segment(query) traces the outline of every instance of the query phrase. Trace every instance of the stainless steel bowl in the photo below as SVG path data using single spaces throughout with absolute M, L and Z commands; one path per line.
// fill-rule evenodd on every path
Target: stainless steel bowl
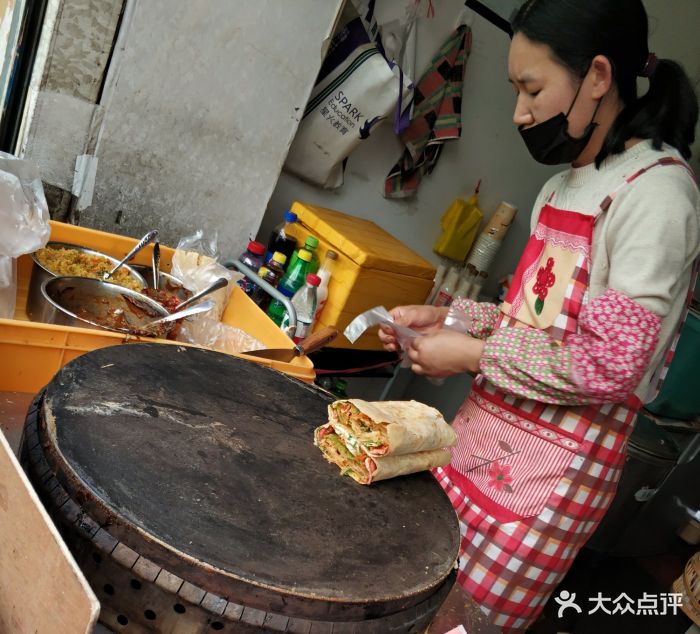
M 184 285 L 180 279 L 167 272 L 159 271 L 159 288 L 174 294 L 183 301 L 189 298 L 192 294 Z M 142 276 L 146 281 L 146 287 L 153 288 L 153 282 L 152 268 L 144 265 L 131 265 L 131 268 Z
M 42 311 L 37 316 L 40 321 L 53 324 L 83 327 L 120 332 L 131 334 L 145 335 L 144 328 L 151 319 L 169 315 L 168 311 L 158 303 L 142 294 L 124 287 L 92 278 L 72 277 L 54 277 L 44 280 L 40 288 L 42 296 Z M 155 335 L 165 337 L 174 324 L 165 322 Z
M 58 275 L 43 266 L 36 258 L 36 253 L 31 254 L 33 262 L 32 270 L 28 292 L 26 309 L 27 315 L 31 321 L 44 321 L 39 317 L 44 311 L 44 300 L 41 289 L 42 283 L 46 280 L 58 277 Z M 75 249 L 91 255 L 99 256 L 109 260 L 114 266 L 121 260 L 92 249 L 78 245 L 60 242 L 48 242 L 45 248 L 66 248 Z M 122 266 L 145 288 L 147 285 L 145 279 L 130 266 L 126 264 Z

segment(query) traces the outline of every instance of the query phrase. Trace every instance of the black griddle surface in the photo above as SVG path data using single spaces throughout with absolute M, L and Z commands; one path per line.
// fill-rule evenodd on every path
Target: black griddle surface
M 329 397 L 322 391 L 252 362 L 227 355 L 190 347 L 158 344 L 130 344 L 101 349 L 79 357 L 62 368 L 47 387 L 43 410 L 45 419 L 55 419 L 57 449 L 87 491 L 129 523 L 191 557 L 256 584 L 299 595 L 332 600 L 373 601 L 417 594 L 437 585 L 450 572 L 458 551 L 459 533 L 454 509 L 432 475 L 427 472 L 362 486 L 340 475 L 337 467 L 326 462 L 313 443 L 313 428 L 326 422 Z

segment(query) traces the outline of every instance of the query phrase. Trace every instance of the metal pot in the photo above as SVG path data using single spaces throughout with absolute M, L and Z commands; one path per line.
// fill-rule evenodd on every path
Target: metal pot
M 35 321 L 45 321 L 40 317 L 45 311 L 52 312 L 45 304 L 45 300 L 41 288 L 44 281 L 58 277 L 58 275 L 46 268 L 38 262 L 35 253 L 31 254 L 33 264 L 27 298 L 26 312 L 30 320 Z M 68 248 L 78 250 L 88 254 L 102 257 L 108 260 L 115 265 L 119 262 L 119 259 L 105 254 L 101 252 L 78 245 L 60 242 L 48 242 L 45 248 Z M 122 267 L 129 271 L 133 278 L 139 282 L 143 287 L 147 286 L 145 279 L 129 265 L 122 265 Z
M 163 271 L 159 271 L 159 288 L 165 290 L 174 294 L 183 301 L 187 299 L 191 296 L 191 292 L 187 289 L 179 278 Z M 132 270 L 140 274 L 146 281 L 146 286 L 152 289 L 153 285 L 152 267 L 144 265 L 131 265 Z
M 40 288 L 42 296 L 41 312 L 37 313 L 37 319 L 47 323 L 120 332 L 131 334 L 145 334 L 143 330 L 148 321 L 155 317 L 161 317 L 169 315 L 168 311 L 158 303 L 142 294 L 124 287 L 92 278 L 72 277 L 54 277 L 44 280 Z M 174 325 L 166 322 L 156 335 L 164 337 Z M 114 318 L 119 314 L 119 320 Z

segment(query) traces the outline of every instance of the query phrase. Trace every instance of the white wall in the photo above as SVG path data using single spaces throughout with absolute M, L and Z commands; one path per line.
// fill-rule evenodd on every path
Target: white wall
M 487 218 L 504 199 L 518 206 L 520 211 L 505 241 L 491 277 L 495 280 L 513 269 L 528 232 L 528 221 L 532 203 L 541 185 L 553 171 L 532 161 L 511 121 L 514 93 L 507 80 L 508 36 L 476 15 L 473 25 L 473 47 L 466 68 L 462 114 L 463 128 L 461 139 L 447 143 L 433 174 L 424 179 L 416 197 L 406 200 L 383 199 L 382 188 L 386 174 L 401 154 L 402 148 L 389 125 L 384 124 L 349 157 L 344 186 L 336 190 L 324 190 L 308 185 L 285 173 L 280 176 L 261 227 L 260 235 L 265 237 L 291 203 L 298 200 L 328 207 L 373 220 L 421 255 L 436 263 L 438 259 L 432 251 L 432 246 L 439 234 L 439 217 L 455 197 L 470 194 L 478 179 L 482 179 L 480 206 Z M 433 0 L 437 16 L 432 19 L 421 17 L 418 23 L 416 67 L 420 73 L 427 67 L 432 56 L 454 28 L 464 3 L 460 0 Z M 392 0 L 378 0 L 378 16 L 390 14 Z M 394 12 L 403 11 L 404 2 L 394 2 Z
M 674 59 L 682 64 L 694 84 L 696 92 L 700 95 L 700 39 L 697 32 L 700 27 L 700 0 L 643 0 L 649 16 L 650 35 L 649 39 L 650 49 L 660 58 Z M 696 174 L 700 174 L 700 121 L 696 127 L 696 138 L 690 163 Z M 640 80 L 640 90 L 644 90 L 646 80 Z
M 487 218 L 502 199 L 516 204 L 520 210 L 494 266 L 485 292 L 493 292 L 498 279 L 514 269 L 529 232 L 529 219 L 534 198 L 547 177 L 559 169 L 540 166 L 532 160 L 511 120 L 515 97 L 507 78 L 507 56 L 510 38 L 477 15 L 473 23 L 473 47 L 467 64 L 463 96 L 463 129 L 461 140 L 447 143 L 435 171 L 423 181 L 416 197 L 408 200 L 386 200 L 381 194 L 384 177 L 401 153 L 401 146 L 388 126 L 381 127 L 350 156 L 344 185 L 337 190 L 327 191 L 308 185 L 284 173 L 279 178 L 261 227 L 260 236 L 265 238 L 294 199 L 328 207 L 373 220 L 423 256 L 437 264 L 438 259 L 432 252 L 432 245 L 439 234 L 439 217 L 455 196 L 469 193 L 476 181 L 482 178 L 481 207 Z M 672 57 L 681 60 L 696 83 L 700 78 L 700 44 L 696 32 L 700 19 L 700 2 L 684 0 L 646 0 L 651 22 L 651 47 L 659 57 Z M 466 375 L 449 379 L 443 386 L 437 387 L 418 377 L 410 381 L 403 370 L 389 397 L 409 396 L 437 406 L 448 416 L 452 416 L 469 388 L 470 378 Z M 463 5 L 462 0 L 432 0 L 438 15 L 433 19 L 420 18 L 418 25 L 417 70 L 426 69 L 432 55 L 452 30 Z M 405 3 L 378 0 L 378 17 L 399 17 Z M 695 143 L 694 167 L 700 173 L 700 142 Z
M 520 210 L 504 242 L 498 260 L 494 265 L 487 290 L 493 290 L 497 279 L 513 270 L 529 231 L 529 219 L 532 203 L 543 182 L 555 170 L 537 164 L 530 158 L 511 119 L 515 98 L 507 77 L 508 36 L 477 15 L 472 25 L 473 33 L 472 51 L 466 67 L 462 114 L 463 127 L 461 140 L 447 142 L 434 173 L 423 180 L 416 198 L 405 200 L 389 200 L 382 197 L 384 178 L 403 150 L 388 125 L 378 128 L 349 158 L 343 187 L 332 191 L 320 190 L 284 173 L 280 176 L 261 226 L 260 236 L 265 238 L 292 201 L 299 200 L 339 210 L 374 221 L 424 257 L 436 264 L 439 260 L 431 248 L 439 233 L 439 218 L 455 196 L 470 194 L 478 179 L 482 179 L 480 206 L 487 218 L 504 199 L 518 206 Z M 438 388 L 423 379 L 411 377 L 409 371 L 403 370 L 390 394 L 390 398 L 411 397 L 439 407 L 446 416 L 452 416 L 468 389 L 469 376 L 454 377 Z M 433 0 L 437 15 L 432 19 L 421 17 L 418 23 L 416 66 L 420 74 L 428 65 L 431 57 L 455 27 L 463 5 L 462 0 Z M 378 16 L 392 18 L 390 0 L 378 0 Z M 367 381 L 355 387 L 351 378 L 349 382 L 349 394 L 357 387 L 361 396 L 371 392 Z M 394 2 L 394 16 L 399 17 L 404 2 Z
M 80 215 L 80 224 L 120 234 L 136 236 L 158 227 L 163 242 L 172 245 L 201 227 L 208 234 L 218 229 L 221 253 L 236 257 L 251 234 L 257 230 L 322 61 L 342 0 L 260 0 L 234 3 L 229 0 L 128 0 L 99 106 L 78 110 L 79 99 L 51 92 L 36 111 L 29 135 L 27 158 L 42 157 L 42 174 L 54 174 L 59 187 L 69 188 L 76 157 L 83 147 L 93 147 L 98 161 L 93 203 Z M 65 34 L 74 38 L 72 51 L 88 44 L 89 36 L 71 23 Z M 91 1 L 70 3 L 89 24 Z M 84 52 L 80 59 L 88 66 L 93 57 Z M 105 114 L 97 123 L 93 109 Z M 58 132 L 68 130 L 67 140 Z

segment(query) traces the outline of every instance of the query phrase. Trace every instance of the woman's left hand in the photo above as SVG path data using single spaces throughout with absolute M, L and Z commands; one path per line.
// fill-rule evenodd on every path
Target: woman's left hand
M 478 372 L 480 360 L 485 342 L 457 332 L 444 329 L 436 333 L 414 338 L 407 352 L 408 356 L 412 363 L 411 369 L 416 373 L 434 377 L 443 377 L 466 372 Z

